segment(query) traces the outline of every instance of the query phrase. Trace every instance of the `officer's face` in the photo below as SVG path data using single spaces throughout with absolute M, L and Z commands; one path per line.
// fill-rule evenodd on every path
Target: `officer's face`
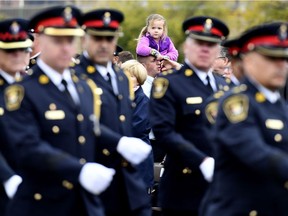
M 147 74 L 150 76 L 155 78 L 160 72 L 160 65 L 159 67 L 160 62 L 153 56 L 147 56 L 149 57 L 144 57 L 146 58 L 145 61 L 144 65 L 147 71 Z
M 0 49 L 0 69 L 8 73 L 12 76 L 15 76 L 16 72 L 19 72 L 24 70 L 27 65 L 27 57 L 29 57 L 29 53 L 26 50 L 28 49 L 12 49 L 6 50 Z
M 47 64 L 55 70 L 59 72 L 59 73 L 63 73 L 64 69 L 68 68 L 71 62 L 72 57 L 76 54 L 76 38 L 72 36 L 49 36 L 42 34 L 39 37 L 39 44 L 41 52 L 40 58 Z
M 286 81 L 287 73 L 287 62 L 285 59 L 277 58 L 266 57 L 256 52 L 251 52 L 243 56 L 243 66 L 245 74 L 255 80 L 262 85 L 267 88 L 273 91 L 278 89 L 284 87 Z
M 208 71 L 211 67 L 219 52 L 220 52 L 220 48 L 219 44 L 215 43 L 209 42 L 193 39 L 188 37 L 185 42 L 184 45 L 184 53 L 185 57 L 189 60 L 189 62 L 197 68 L 203 71 Z
M 96 36 L 86 35 L 85 38 L 83 46 L 85 50 L 87 50 L 88 53 L 91 60 L 96 64 L 102 65 L 106 66 L 109 61 L 112 61 L 117 43 L 118 38 L 113 36 Z

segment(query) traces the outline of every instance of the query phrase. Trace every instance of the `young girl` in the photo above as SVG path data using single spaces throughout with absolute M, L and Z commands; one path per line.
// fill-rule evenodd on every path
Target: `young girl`
M 142 28 L 142 29 L 139 35 L 138 40 L 136 51 L 137 54 L 143 56 L 153 55 L 153 56 L 157 57 L 157 60 L 168 59 L 172 60 L 177 61 L 178 56 L 178 52 L 174 45 L 172 41 L 168 36 L 168 32 L 167 25 L 166 21 L 164 17 L 158 14 L 152 14 L 147 17 L 146 22 L 146 26 Z

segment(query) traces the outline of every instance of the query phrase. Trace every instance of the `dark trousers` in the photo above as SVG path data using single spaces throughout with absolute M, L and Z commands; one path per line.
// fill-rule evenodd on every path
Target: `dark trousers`
M 157 140 L 153 139 L 150 139 L 150 141 L 152 148 L 154 160 L 154 162 L 162 162 L 164 157 L 165 157 L 165 153 L 163 149 L 160 146 L 159 148 L 159 143 L 158 145 Z
M 162 209 L 162 215 L 160 216 L 198 216 L 198 212 L 196 211 L 186 211 L 176 210 L 166 209 Z

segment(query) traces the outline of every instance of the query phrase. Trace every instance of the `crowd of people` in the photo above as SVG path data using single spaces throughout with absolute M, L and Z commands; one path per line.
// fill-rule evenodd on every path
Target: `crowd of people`
M 83 13 L 78 7 L 65 5 L 47 8 L 37 13 L 29 20 L 14 18 L 0 21 L 0 141 L 0 216 L 114 216 L 118 215 L 133 216 L 245 216 L 287 216 L 288 212 L 288 115 L 286 82 L 288 75 L 288 23 L 283 21 L 264 23 L 250 28 L 233 38 L 229 39 L 229 27 L 219 18 L 208 16 L 192 16 L 183 21 L 182 28 L 185 35 L 183 42 L 184 62 L 178 62 L 179 53 L 168 33 L 167 20 L 161 14 L 150 14 L 146 20 L 146 24 L 141 30 L 135 46 L 136 55 L 118 45 L 118 39 L 123 35 L 121 24 L 124 20 L 124 14 L 116 9 L 96 9 Z M 164 163 L 161 172 L 154 172 L 154 163 Z M 81 52 L 76 51 L 81 40 Z

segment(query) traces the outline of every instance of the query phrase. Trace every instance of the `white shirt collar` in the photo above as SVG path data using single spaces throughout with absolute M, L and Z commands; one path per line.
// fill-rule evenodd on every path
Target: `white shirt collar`
M 62 92 L 63 90 L 63 86 L 61 83 L 62 79 L 64 78 L 68 84 L 71 83 L 73 83 L 69 69 L 65 69 L 63 73 L 64 74 L 61 74 L 49 66 L 41 59 L 37 60 L 37 62 L 38 65 L 42 70 L 50 79 Z
M 232 73 L 230 77 L 231 82 L 235 84 L 235 85 L 239 85 L 240 83 L 240 81 L 236 78 L 234 74 Z
M 0 73 L 6 81 L 10 84 L 14 83 L 15 82 L 15 78 L 6 72 L 0 69 Z
M 268 101 L 272 102 L 270 103 L 275 103 L 279 98 L 280 100 L 280 93 L 278 91 L 274 91 L 274 92 L 259 84 L 257 84 L 258 90 L 262 93 L 264 94 Z
M 217 91 L 217 88 L 215 79 L 212 73 L 212 70 L 207 71 L 209 72 L 202 71 L 198 69 L 187 60 L 189 59 L 185 59 L 186 64 L 188 64 L 193 70 L 197 75 L 203 83 L 205 85 L 209 84 L 206 82 L 208 82 L 206 78 L 208 74 L 210 81 L 211 87 L 213 88 L 214 92 Z
M 151 76 L 148 75 L 145 81 L 147 81 L 147 82 L 152 84 L 155 78 Z
M 109 71 L 110 74 L 113 79 L 116 75 L 112 67 L 112 63 L 111 61 L 107 63 L 107 67 L 106 67 L 102 65 L 95 65 L 95 66 L 97 70 L 102 76 L 105 79 L 107 79 L 107 72 Z

